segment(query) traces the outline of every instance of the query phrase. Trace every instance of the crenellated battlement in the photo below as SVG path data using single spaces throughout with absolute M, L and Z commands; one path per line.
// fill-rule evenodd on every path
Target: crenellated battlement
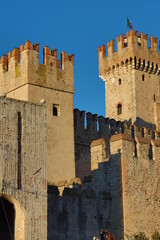
M 141 127 L 126 121 L 122 122 L 121 121 L 117 121 L 114 119 L 105 118 L 102 116 L 97 116 L 97 114 L 93 114 L 89 112 L 85 114 L 85 111 L 81 111 L 77 109 L 74 109 L 74 119 L 75 137 L 81 136 L 81 141 L 84 137 L 84 139 L 88 137 L 94 139 L 95 139 L 106 136 L 109 138 L 113 135 L 115 135 L 119 133 L 124 133 L 130 135 L 133 139 L 137 136 L 150 139 L 160 139 L 160 133 L 158 132 L 151 126 L 151 128 Z M 86 120 L 86 126 L 85 123 L 85 118 Z
M 158 51 L 158 39 L 153 37 L 152 35 L 150 38 L 150 47 L 148 47 L 148 34 L 140 33 L 140 35 L 138 35 L 138 31 L 130 30 L 132 31 L 128 32 L 126 37 L 122 34 L 118 37 L 117 38 L 117 51 L 115 51 L 115 45 L 114 40 L 111 40 L 111 41 L 107 43 L 107 56 L 106 53 L 105 47 L 103 44 L 102 46 L 98 48 L 99 62 L 99 76 L 104 80 L 105 76 L 123 66 L 132 69 L 132 68 L 137 69 L 154 74 L 158 74 L 159 76 L 160 70 L 160 54 Z
M 43 49 L 43 64 L 39 64 L 39 44 L 33 44 L 29 41 L 25 41 L 27 42 L 19 48 L 14 48 L 13 51 L 8 53 L 8 55 L 2 55 L 0 62 L 0 85 L 1 93 L 3 92 L 7 93 L 12 91 L 13 89 L 18 88 L 26 83 L 38 85 L 42 86 L 61 90 L 70 92 L 74 92 L 74 54 L 69 55 L 65 52 L 61 52 L 61 60 L 57 60 L 57 49 L 52 50 L 46 46 Z
M 105 118 L 102 116 L 98 116 L 97 118 L 97 114 L 93 114 L 89 112 L 85 113 L 85 111 L 81 111 L 77 109 L 74 109 L 74 120 L 75 136 L 79 136 L 80 135 L 84 137 L 88 137 L 94 139 L 107 134 L 108 136 L 119 132 L 123 132 L 123 129 L 124 123 L 117 121 L 113 119 Z M 85 123 L 85 118 L 86 120 L 86 126 Z
M 8 66 L 11 59 L 15 60 L 15 61 L 20 63 L 23 56 L 23 52 L 26 51 L 35 51 L 35 55 L 37 53 L 39 53 L 39 44 L 32 44 L 28 39 L 24 45 L 20 45 L 20 48 L 14 48 L 12 52 L 8 52 L 8 56 L 6 55 L 2 55 L 1 60 L 1 66 L 4 70 L 8 70 Z M 69 61 L 71 61 L 73 64 L 74 62 L 74 56 L 73 54 L 69 55 L 65 52 L 62 52 L 61 55 L 61 60 L 57 60 L 57 49 L 55 49 L 51 50 L 48 46 L 45 46 L 43 49 L 43 61 L 44 65 L 51 65 L 55 63 L 56 60 L 57 62 L 57 68 L 61 68 L 60 67 L 63 69 L 64 62 Z M 28 56 L 30 53 L 31 52 L 28 52 Z
M 142 162 L 146 164 L 147 162 L 147 160 L 153 160 L 157 161 L 159 157 L 160 147 L 160 140 L 159 136 L 156 140 L 152 138 L 152 136 L 149 138 L 145 136 L 144 137 L 140 136 L 135 136 L 134 140 L 130 135 L 126 134 L 119 134 L 111 136 L 110 142 L 111 146 L 111 162 L 112 160 L 112 154 L 114 157 L 115 153 L 121 153 L 124 157 L 129 156 L 130 161 L 134 161 L 134 159 L 135 157 L 140 158 Z
M 74 128 L 75 148 L 76 170 L 76 176 L 81 177 L 82 179 L 86 176 L 91 174 L 91 169 L 90 158 L 91 160 L 90 146 L 92 141 L 97 139 L 104 138 L 106 143 L 106 158 L 109 158 L 111 156 L 110 147 L 110 140 L 112 141 L 114 139 L 116 140 L 120 138 L 120 136 L 127 136 L 127 140 L 128 139 L 133 142 L 133 147 L 137 139 L 141 140 L 148 143 L 148 146 L 151 142 L 151 140 L 155 141 L 159 141 L 160 137 L 160 133 L 155 130 L 154 126 L 150 125 L 150 127 L 143 127 L 133 124 L 129 121 L 116 121 L 115 119 L 105 118 L 102 116 L 97 116 L 97 114 L 91 114 L 90 112 L 85 114 L 85 111 L 79 111 L 78 109 L 74 109 Z

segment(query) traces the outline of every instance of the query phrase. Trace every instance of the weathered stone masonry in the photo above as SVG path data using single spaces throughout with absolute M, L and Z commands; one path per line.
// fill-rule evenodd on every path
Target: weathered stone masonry
M 0 97 L 0 102 L 0 193 L 2 198 L 6 199 L 14 205 L 15 215 L 15 230 L 14 239 L 21 240 L 28 239 L 26 240 L 40 239 L 47 240 L 47 196 L 46 161 L 46 107 L 12 99 L 4 98 Z M 18 142 L 19 132 L 19 115 L 21 115 L 22 133 L 21 143 L 21 154 L 18 150 L 19 146 Z M 2 230 L 0 227 L 1 235 L 2 237 Z

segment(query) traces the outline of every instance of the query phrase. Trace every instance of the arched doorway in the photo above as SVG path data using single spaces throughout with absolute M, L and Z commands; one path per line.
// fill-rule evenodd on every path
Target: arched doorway
M 25 240 L 25 211 L 23 205 L 20 204 L 16 199 L 11 196 L 6 195 L 2 194 L 2 196 L 0 193 L 0 240 Z
M 14 240 L 15 219 L 15 214 L 14 205 L 4 198 L 2 197 L 0 197 L 0 239 L 3 240 Z

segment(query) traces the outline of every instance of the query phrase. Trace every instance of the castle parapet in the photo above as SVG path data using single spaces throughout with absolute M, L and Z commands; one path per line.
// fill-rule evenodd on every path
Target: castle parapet
M 74 109 L 74 126 L 76 133 L 82 132 L 84 130 L 85 124 L 84 125 L 85 117 L 85 111 L 79 111 L 79 109 Z
M 8 57 L 5 55 L 4 54 L 1 58 L 1 66 L 4 71 L 7 71 L 8 69 Z
M 150 38 L 150 47 L 148 47 L 148 35 L 141 32 L 138 36 L 138 31 L 130 30 L 132 31 L 128 32 L 126 37 L 122 34 L 116 39 L 117 41 L 117 50 L 115 53 L 115 48 L 114 40 L 111 40 L 111 41 L 107 43 L 107 50 L 108 54 L 106 57 L 105 51 L 105 47 L 103 44 L 102 46 L 98 48 L 99 62 L 99 76 L 103 79 L 106 77 L 104 76 L 108 74 L 112 71 L 115 70 L 121 66 L 123 66 L 131 68 L 139 69 L 143 71 L 149 71 L 149 73 L 155 74 L 159 74 L 160 70 L 160 57 L 159 59 L 160 54 L 158 52 L 158 39 L 153 37 L 152 35 Z
M 151 136 L 149 137 L 139 135 L 134 137 L 134 139 L 128 134 L 116 134 L 118 135 L 114 135 L 110 138 L 111 150 L 111 155 L 113 155 L 119 151 L 122 153 L 122 150 L 131 155 L 133 156 L 131 157 L 135 157 L 144 159 L 144 161 L 149 160 L 154 160 L 157 158 L 157 154 L 159 154 L 160 150 L 160 139 L 156 140 L 152 139 Z
M 97 118 L 97 114 L 93 114 L 89 112 L 85 114 L 85 111 L 79 111 L 78 109 L 74 109 L 74 121 L 75 137 L 79 137 L 78 136 L 82 139 L 90 139 L 90 141 L 89 142 L 94 139 L 101 138 L 99 137 L 103 137 L 106 139 L 110 137 L 110 135 L 113 135 L 119 133 L 124 132 L 124 123 L 119 121 L 115 121 L 114 119 L 105 118 L 102 116 L 98 116 Z M 85 117 L 86 119 L 86 127 L 85 124 Z
M 97 130 L 97 114 L 93 114 L 89 112 L 86 114 L 87 126 L 87 128 L 90 133 L 94 135 L 96 134 Z
M 151 140 L 160 139 L 160 133 L 157 131 L 151 128 L 142 127 L 132 124 L 128 121 L 120 122 L 122 121 L 117 121 L 114 119 L 105 118 L 102 116 L 98 116 L 97 118 L 97 114 L 87 113 L 85 115 L 85 111 L 81 111 L 77 109 L 74 109 L 74 118 L 75 138 L 78 136 L 81 136 L 81 139 L 86 138 L 86 139 L 90 138 L 91 140 L 103 137 L 104 139 L 109 138 L 114 135 L 116 135 L 120 133 L 123 134 L 130 135 L 132 139 L 135 139 L 135 137 L 140 137 L 145 138 Z M 85 124 L 85 116 L 86 118 L 86 127 Z M 97 122 L 98 124 L 98 129 L 97 126 Z M 97 121 L 98 118 L 98 123 Z
M 27 83 L 44 86 L 65 91 L 72 92 L 73 94 L 74 88 L 74 54 L 69 55 L 65 52 L 61 52 L 61 60 L 57 60 L 57 49 L 52 50 L 46 46 L 43 49 L 43 64 L 39 64 L 39 44 L 33 44 L 27 40 L 25 44 L 20 46 L 20 48 L 14 48 L 13 51 L 8 53 L 8 55 L 2 55 L 0 63 L 0 90 L 6 93 Z

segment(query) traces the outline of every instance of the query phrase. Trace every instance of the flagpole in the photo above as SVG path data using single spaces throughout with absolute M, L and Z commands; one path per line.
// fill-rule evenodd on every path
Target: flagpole
M 128 31 L 128 15 L 127 17 L 127 33 Z

